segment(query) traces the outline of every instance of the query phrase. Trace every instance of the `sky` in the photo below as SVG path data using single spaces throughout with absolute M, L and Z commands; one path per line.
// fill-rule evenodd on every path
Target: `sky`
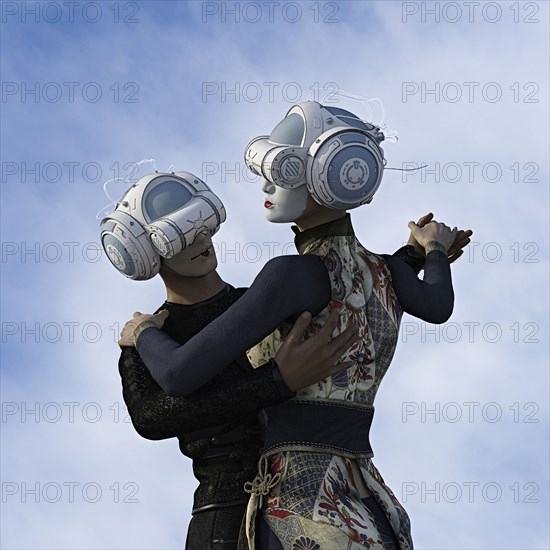
M 1 547 L 7 549 L 174 549 L 183 547 L 195 486 L 190 460 L 180 454 L 176 440 L 147 441 L 134 432 L 122 400 L 118 368 L 118 332 L 134 311 L 153 312 L 166 298 L 160 279 L 136 283 L 118 275 L 100 249 L 98 212 L 109 203 L 102 184 L 113 177 L 138 178 L 148 172 L 146 164 L 135 174 L 132 163 L 153 157 L 160 171 L 172 166 L 198 175 L 222 198 L 228 218 L 214 238 L 221 277 L 235 286 L 247 286 L 272 255 L 294 252 L 290 227 L 264 221 L 262 184 L 243 164 L 244 147 L 255 136 L 268 134 L 293 104 L 311 99 L 349 109 L 367 119 L 365 106 L 345 99 L 348 93 L 383 101 L 385 128 L 396 132 L 399 140 L 383 144 L 389 168 L 428 167 L 418 172 L 387 171 L 372 203 L 351 213 L 357 237 L 371 252 L 392 253 L 408 239 L 407 222 L 432 211 L 438 221 L 474 231 L 471 245 L 452 267 L 456 306 L 449 322 L 435 326 L 404 315 L 396 355 L 378 393 L 372 436 L 376 465 L 411 517 L 415 549 L 549 549 L 548 149 L 549 22 L 548 2 L 399 2 L 393 1 L 305 2 L 12 2 L 1 4 L 1 327 Z

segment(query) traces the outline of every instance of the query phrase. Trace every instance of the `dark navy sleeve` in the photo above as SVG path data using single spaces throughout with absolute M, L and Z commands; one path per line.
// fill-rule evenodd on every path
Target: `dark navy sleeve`
M 418 253 L 412 245 L 405 245 L 391 255 L 400 259 L 409 265 L 414 271 L 418 275 L 421 270 L 424 269 L 425 261 L 425 256 Z
M 405 262 L 394 256 L 383 255 L 391 272 L 393 286 L 398 300 L 403 310 L 408 313 L 427 322 L 439 324 L 446 322 L 450 317 L 453 311 L 454 301 L 450 267 L 447 255 L 440 251 L 436 250 L 428 253 L 425 264 L 423 280 L 418 279 L 413 269 Z
M 313 255 L 293 255 L 274 258 L 267 263 L 241 298 L 182 347 L 164 332 L 154 327 L 145 329 L 139 336 L 136 345 L 139 354 L 161 388 L 170 396 L 186 396 L 213 378 L 221 369 L 272 332 L 282 323 L 306 311 L 315 316 L 327 305 L 331 297 L 331 286 L 327 270 L 321 258 Z

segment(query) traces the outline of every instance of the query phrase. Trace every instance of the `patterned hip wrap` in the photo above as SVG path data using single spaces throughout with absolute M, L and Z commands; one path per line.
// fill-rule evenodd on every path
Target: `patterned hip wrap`
M 246 528 L 246 544 L 242 535 L 239 548 L 255 549 L 255 535 L 250 530 L 250 526 L 255 524 L 256 515 L 262 507 L 264 499 L 281 480 L 281 474 L 272 475 L 269 471 L 268 456 L 283 451 L 300 451 L 326 453 L 352 458 L 372 458 L 373 454 L 369 439 L 369 434 L 374 412 L 374 406 L 339 401 L 321 400 L 300 400 L 294 399 L 273 408 L 266 409 L 268 420 L 264 446 L 258 467 L 258 473 L 252 482 L 245 483 L 244 490 L 251 494 L 245 522 Z
M 353 458 L 372 458 L 373 454 L 369 439 L 369 434 L 375 407 L 354 403 L 347 403 L 343 401 L 303 400 L 294 399 L 276 407 L 266 409 L 268 419 L 263 455 L 269 455 L 286 450 L 297 450 L 313 452 L 323 452 Z

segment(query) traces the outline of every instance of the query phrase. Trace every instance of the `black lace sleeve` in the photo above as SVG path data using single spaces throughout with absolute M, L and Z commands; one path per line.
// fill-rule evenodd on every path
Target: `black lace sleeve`
M 414 272 L 418 275 L 422 269 L 424 269 L 426 258 L 420 254 L 415 250 L 414 246 L 410 245 L 406 245 L 394 252 L 392 256 L 398 258 L 404 262 L 412 268 Z
M 187 397 L 170 397 L 160 387 L 152 377 L 135 348 L 126 348 L 122 351 L 119 361 L 119 371 L 122 383 L 123 397 L 135 429 L 144 438 L 156 440 L 178 436 L 188 432 L 219 425 L 221 421 L 228 422 L 248 417 L 263 408 L 281 403 L 294 395 L 278 378 L 278 369 L 273 361 L 258 368 L 234 377 L 229 383 L 225 380 L 218 383 L 214 381 Z

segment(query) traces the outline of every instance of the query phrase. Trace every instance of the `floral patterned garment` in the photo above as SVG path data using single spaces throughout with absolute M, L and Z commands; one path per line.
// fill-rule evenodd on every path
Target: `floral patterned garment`
M 413 549 L 408 515 L 384 481 L 370 458 L 355 458 L 316 452 L 299 450 L 285 450 L 262 458 L 268 479 L 261 490 L 253 492 L 247 514 L 248 548 L 254 548 L 255 521 L 256 508 L 262 510 L 266 521 L 286 550 L 310 549 L 325 550 L 384 549 L 384 535 L 378 532 L 374 516 L 362 501 L 354 477 L 358 474 L 384 511 L 397 537 L 401 550 Z M 343 355 L 342 361 L 353 361 L 354 365 L 346 371 L 299 391 L 294 400 L 336 400 L 372 406 L 378 389 L 394 354 L 402 312 L 392 286 L 391 274 L 383 258 L 366 250 L 355 237 L 349 215 L 343 218 L 297 234 L 296 244 L 300 254 L 315 254 L 322 257 L 329 272 L 332 288 L 332 301 L 313 321 L 307 336 L 319 331 L 334 308 L 342 308 L 336 333 L 340 333 L 353 322 L 359 327 L 361 339 Z M 274 356 L 291 327 L 284 325 L 247 352 L 251 363 L 258 367 Z

